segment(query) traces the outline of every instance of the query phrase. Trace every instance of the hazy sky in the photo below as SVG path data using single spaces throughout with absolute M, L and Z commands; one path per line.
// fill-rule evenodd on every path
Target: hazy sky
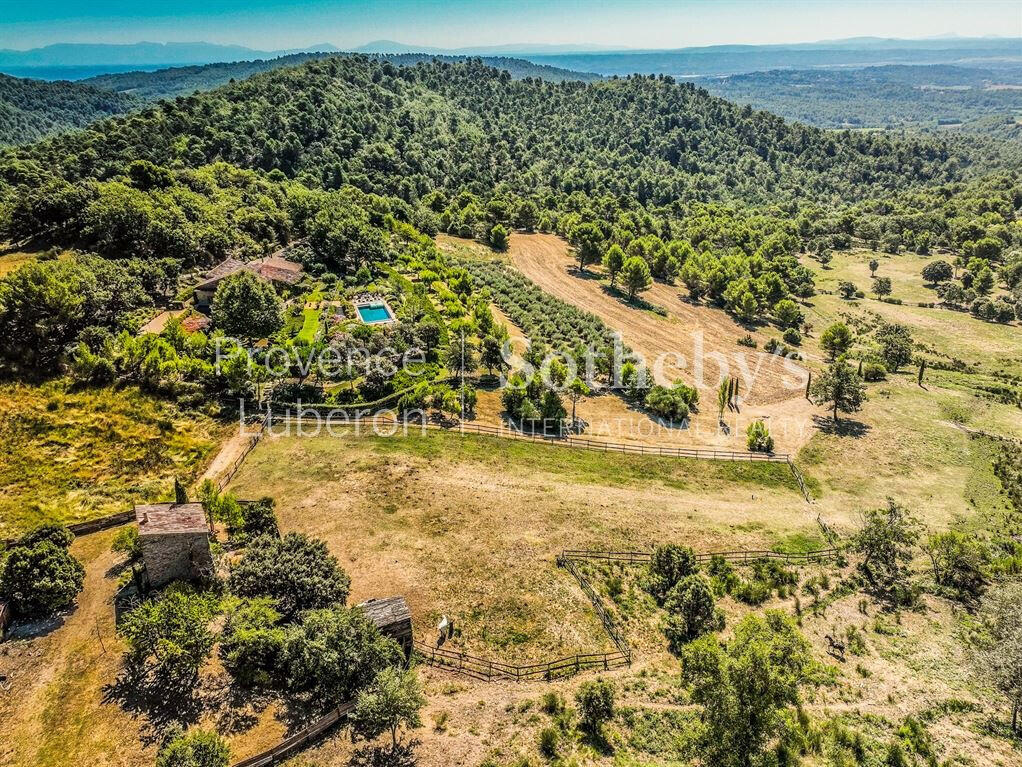
M 810 41 L 854 36 L 921 37 L 948 34 L 1022 36 L 1022 0 L 653 0 L 313 0 L 4 0 L 0 0 L 0 48 L 29 48 L 56 42 L 203 41 L 240 44 L 263 49 L 281 49 L 327 42 L 350 48 L 378 38 L 441 47 L 518 43 L 594 43 L 609 47 L 675 47 L 721 43 L 769 43 Z

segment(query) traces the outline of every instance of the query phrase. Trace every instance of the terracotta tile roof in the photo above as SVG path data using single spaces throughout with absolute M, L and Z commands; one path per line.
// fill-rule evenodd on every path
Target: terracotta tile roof
M 182 320 L 182 327 L 185 331 L 190 333 L 199 331 L 205 329 L 211 325 L 211 319 L 204 315 L 198 314 L 194 314 Z
M 302 277 L 301 271 L 295 271 L 264 263 L 254 263 L 247 266 L 257 274 L 265 279 L 276 282 L 281 282 L 293 285 L 300 281 Z
M 166 503 L 135 506 L 135 513 L 140 535 L 148 535 L 178 533 L 208 533 L 209 529 L 202 503 L 195 502 L 179 504 Z
M 303 272 L 303 267 L 300 263 L 286 259 L 277 255 L 272 255 L 255 261 L 262 265 L 300 274 Z

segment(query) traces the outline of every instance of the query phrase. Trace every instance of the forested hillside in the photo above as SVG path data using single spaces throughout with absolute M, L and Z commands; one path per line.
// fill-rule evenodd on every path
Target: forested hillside
M 727 200 L 771 204 L 793 199 L 839 202 L 887 192 L 910 184 L 955 181 L 984 159 L 978 149 L 938 139 L 894 138 L 873 134 L 830 134 L 732 104 L 669 78 L 638 77 L 601 83 L 517 81 L 478 62 L 424 64 L 406 68 L 362 57 L 324 59 L 260 75 L 213 92 L 168 104 L 70 136 L 59 137 L 16 153 L 5 162 L 5 175 L 12 183 L 53 168 L 67 179 L 109 176 L 136 159 L 191 167 L 218 160 L 304 179 L 311 184 L 335 187 L 345 183 L 411 200 L 432 190 L 491 190 L 501 183 L 522 194 L 544 186 L 563 196 L 572 193 L 627 195 L 645 204 Z
M 826 128 L 910 128 L 932 129 L 942 125 L 964 123 L 968 129 L 986 132 L 1002 125 L 1017 128 L 1022 111 L 1022 68 L 1002 67 L 997 70 L 943 65 L 923 66 L 894 65 L 850 70 L 777 70 L 698 80 L 698 84 L 726 99 L 770 111 L 787 118 Z
M 196 91 L 210 90 L 233 80 L 242 80 L 259 73 L 300 65 L 310 60 L 323 58 L 332 54 L 316 53 L 303 53 L 262 60 L 215 63 L 202 66 L 178 67 L 149 72 L 131 72 L 96 76 L 81 82 L 107 90 L 128 93 L 150 101 L 190 94 Z M 508 71 L 513 78 L 536 77 L 553 81 L 572 80 L 590 81 L 601 79 L 599 75 L 579 73 L 550 66 L 535 64 L 522 59 L 503 57 L 489 57 L 481 60 L 489 66 Z M 422 53 L 379 56 L 403 67 L 437 59 L 453 62 L 464 59 L 450 56 L 438 57 Z
M 19 144 L 31 142 L 53 133 L 81 128 L 96 120 L 125 112 L 138 107 L 142 102 L 130 95 L 115 93 L 75 83 L 65 82 L 52 82 L 15 78 L 0 74 L 0 144 Z

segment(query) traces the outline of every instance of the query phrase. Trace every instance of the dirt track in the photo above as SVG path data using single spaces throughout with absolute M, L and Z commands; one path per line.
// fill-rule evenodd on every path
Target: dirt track
M 720 310 L 686 302 L 679 288 L 657 282 L 642 298 L 668 310 L 667 318 L 630 306 L 606 290 L 595 270 L 582 275 L 564 240 L 552 235 L 516 233 L 511 239 L 510 256 L 515 266 L 544 290 L 561 300 L 597 314 L 608 326 L 622 334 L 623 341 L 651 365 L 659 358 L 665 360 L 656 377 L 668 381 L 682 380 L 701 389 L 702 412 L 695 423 L 706 434 L 712 433 L 716 418 L 715 391 L 722 374 L 739 377 L 744 407 L 740 424 L 752 418 L 772 418 L 775 424 L 788 423 L 787 428 L 773 428 L 779 450 L 794 450 L 810 438 L 813 429 L 800 427 L 809 423 L 816 409 L 804 399 L 804 367 L 793 362 L 761 352 L 768 336 L 745 329 Z M 737 340 L 748 333 L 757 340 L 760 349 L 750 349 L 737 345 Z

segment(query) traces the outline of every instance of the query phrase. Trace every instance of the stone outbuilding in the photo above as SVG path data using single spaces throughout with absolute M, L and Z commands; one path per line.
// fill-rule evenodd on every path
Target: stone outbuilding
M 167 503 L 135 506 L 135 511 L 139 532 L 139 540 L 149 586 L 160 587 L 174 580 L 194 580 L 213 572 L 213 562 L 210 547 L 210 531 L 202 504 L 196 503 Z

